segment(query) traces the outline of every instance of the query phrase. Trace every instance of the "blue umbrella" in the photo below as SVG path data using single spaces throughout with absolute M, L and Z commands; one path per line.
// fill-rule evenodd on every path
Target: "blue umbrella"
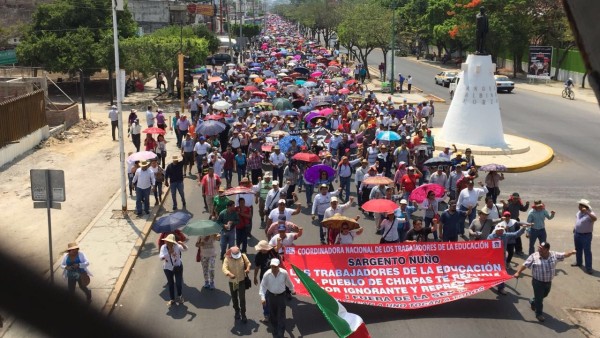
M 302 86 L 307 88 L 316 87 L 317 85 L 317 83 L 316 82 L 308 81 L 304 83 L 303 82 Z
M 313 108 L 309 106 L 302 106 L 298 108 L 298 112 L 299 111 L 303 113 L 305 113 L 311 111 Z
M 319 164 L 320 165 L 315 165 L 309 168 L 305 171 L 304 176 L 305 181 L 311 184 L 315 183 L 319 180 L 321 171 L 325 171 L 329 179 L 328 181 L 331 182 L 335 179 L 336 170 L 327 165 Z
M 278 116 L 298 116 L 299 114 L 299 112 L 292 110 L 286 110 L 279 112 Z
M 223 131 L 226 127 L 223 123 L 216 121 L 212 120 L 209 120 L 202 123 L 198 126 L 196 128 L 196 134 L 203 135 L 207 135 L 209 136 L 216 135 Z
M 257 72 L 261 71 L 261 68 L 259 67 L 255 67 L 248 69 L 251 71 Z
M 172 232 L 177 229 L 186 225 L 189 220 L 194 216 L 186 211 L 178 211 L 162 217 L 155 221 L 152 225 L 152 230 L 158 233 Z
M 250 66 L 253 67 L 261 67 L 262 65 L 263 64 L 259 63 L 253 62 L 255 63 L 251 63 Z
M 297 146 L 301 146 L 305 144 L 301 137 L 297 136 L 286 136 L 281 139 L 280 138 L 279 143 L 278 143 L 282 153 L 284 153 L 284 154 L 288 152 L 291 146 L 291 141 L 295 139 Z
M 265 70 L 264 72 L 263 70 L 263 75 L 267 77 L 275 77 L 276 75 L 275 73 L 269 70 Z
M 310 73 L 310 70 L 308 68 L 302 67 L 297 67 L 292 70 L 295 72 L 297 72 L 301 74 L 305 74 L 305 75 Z
M 379 133 L 378 133 L 376 137 L 378 140 L 389 141 L 399 141 L 401 138 L 401 136 L 397 133 L 393 131 L 383 131 Z
M 293 82 L 297 85 L 304 85 L 306 82 L 307 81 L 302 79 L 298 79 Z

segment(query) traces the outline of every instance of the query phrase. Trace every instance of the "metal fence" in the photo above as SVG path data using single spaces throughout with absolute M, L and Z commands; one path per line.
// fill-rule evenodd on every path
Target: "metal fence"
M 47 125 L 45 110 L 45 99 L 43 90 L 39 90 L 26 94 L 0 103 L 0 148 L 4 147 L 9 144 L 13 143 L 39 129 Z

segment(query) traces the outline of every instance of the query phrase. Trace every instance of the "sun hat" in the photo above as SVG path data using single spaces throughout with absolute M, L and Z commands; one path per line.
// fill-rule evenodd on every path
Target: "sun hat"
M 178 155 L 173 155 L 172 157 L 172 161 L 181 161 L 181 157 Z
M 585 199 L 580 199 L 577 203 L 580 205 L 584 205 L 586 208 L 591 209 L 592 209 L 590 205 L 590 204 L 589 200 Z
M 320 188 L 328 188 L 328 185 L 326 184 L 322 184 L 321 183 Z
M 165 238 L 163 240 L 164 242 L 177 243 L 175 237 L 175 235 L 174 234 L 170 234 Z
M 271 259 L 270 264 L 270 266 L 279 266 L 280 264 L 280 260 L 276 258 L 272 258 L 274 259 Z
M 73 242 L 72 243 L 68 243 L 67 247 L 67 251 L 78 249 L 79 249 L 79 247 L 77 243 Z
M 271 250 L 273 247 L 271 245 L 270 246 L 266 240 L 262 240 L 258 242 L 258 244 L 254 247 L 256 251 L 265 250 Z
M 273 187 L 274 186 L 277 185 L 278 186 L 279 185 L 279 181 L 275 180 L 272 182 Z
M 407 205 L 408 203 L 406 199 L 403 199 L 398 203 Z

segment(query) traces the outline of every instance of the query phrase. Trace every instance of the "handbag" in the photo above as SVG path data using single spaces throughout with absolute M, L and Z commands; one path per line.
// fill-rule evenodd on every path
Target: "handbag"
M 90 277 L 88 273 L 86 272 L 80 272 L 79 280 L 81 285 L 84 287 L 88 286 L 90 283 Z
M 201 262 L 201 239 L 199 238 L 196 243 L 197 250 L 196 257 L 196 262 Z
M 385 237 L 388 235 L 392 228 L 395 228 L 397 223 L 397 219 L 395 219 L 394 222 L 387 231 L 381 238 L 380 240 L 380 244 L 389 243 L 395 243 L 398 241 L 389 241 L 385 240 Z
M 252 284 L 252 282 L 249 277 L 247 273 L 246 272 L 244 281 L 245 287 L 246 290 L 251 288 Z M 246 269 L 246 263 L 244 260 L 244 269 Z M 244 256 L 245 258 L 245 255 Z
M 182 273 L 183 269 L 183 267 L 182 265 L 176 266 L 174 264 L 170 254 L 169 253 L 169 258 L 173 267 L 173 273 Z

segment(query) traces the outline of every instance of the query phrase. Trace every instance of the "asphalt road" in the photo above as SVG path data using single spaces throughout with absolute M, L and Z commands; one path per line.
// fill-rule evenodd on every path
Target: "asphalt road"
M 585 102 L 563 100 L 558 93 L 552 96 L 516 89 L 513 94 L 499 95 L 505 132 L 540 141 L 552 147 L 556 153 L 555 159 L 544 168 L 529 173 L 507 174 L 501 188 L 503 198 L 514 191 L 519 191 L 525 200 L 542 199 L 550 209 L 557 211 L 556 219 L 547 222 L 550 241 L 556 251 L 572 249 L 572 228 L 577 199 L 584 197 L 592 200 L 592 204 L 600 206 L 596 198 L 598 189 L 597 181 L 600 164 L 596 153 L 599 113 L 598 106 Z M 594 276 L 585 275 L 581 270 L 569 266 L 569 261 L 560 264 L 550 295 L 545 302 L 546 323 L 538 323 L 527 302 L 532 293 L 529 277 L 507 282 L 509 296 L 500 296 L 490 291 L 448 304 L 420 310 L 404 311 L 348 304 L 348 310 L 358 314 L 364 319 L 372 337 L 396 336 L 402 333 L 417 337 L 447 336 L 452 337 L 540 337 L 583 337 L 577 327 L 569 319 L 564 309 L 571 307 L 587 307 L 598 308 L 600 304 L 600 285 L 597 272 Z M 226 279 L 220 271 L 219 261 L 216 270 L 216 291 L 202 289 L 203 281 L 201 267 L 195 260 L 194 238 L 190 239 L 191 248 L 184 256 L 185 304 L 168 309 L 165 304 L 167 298 L 166 281 L 157 256 L 156 235 L 151 234 L 113 315 L 148 331 L 155 336 L 202 337 L 223 337 L 253 335 L 259 337 L 270 337 L 266 324 L 259 321 L 262 317 L 257 287 L 253 286 L 247 293 L 248 314 L 249 322 L 245 325 L 234 321 Z M 325 320 L 309 298 L 300 296 L 288 303 L 287 337 L 334 337 Z M 396 69 L 406 75 L 413 74 L 415 86 L 440 97 L 448 98 L 447 89 L 434 84 L 433 77 L 438 70 L 423 64 L 397 58 Z M 302 214 L 293 217 L 293 221 L 304 226 L 305 234 L 296 244 L 318 244 L 318 228 L 311 225 L 309 212 L 304 210 Z M 200 192 L 194 181 L 188 179 L 185 183 L 189 209 L 196 217 L 203 218 Z M 368 230 L 356 239 L 356 243 L 371 243 L 379 241 L 373 230 L 373 221 L 362 218 L 360 223 Z M 440 127 L 449 105 L 438 104 L 435 125 Z M 382 60 L 375 50 L 370 62 L 375 66 Z M 592 243 L 594 252 L 599 252 L 598 240 Z M 358 212 L 353 208 L 346 213 L 352 217 Z M 171 209 L 170 199 L 164 204 L 167 210 Z M 301 203 L 306 206 L 304 194 L 300 194 Z M 600 266 L 596 257 L 594 267 Z M 260 236 L 256 228 L 253 235 Z M 249 250 L 251 261 L 253 250 Z

